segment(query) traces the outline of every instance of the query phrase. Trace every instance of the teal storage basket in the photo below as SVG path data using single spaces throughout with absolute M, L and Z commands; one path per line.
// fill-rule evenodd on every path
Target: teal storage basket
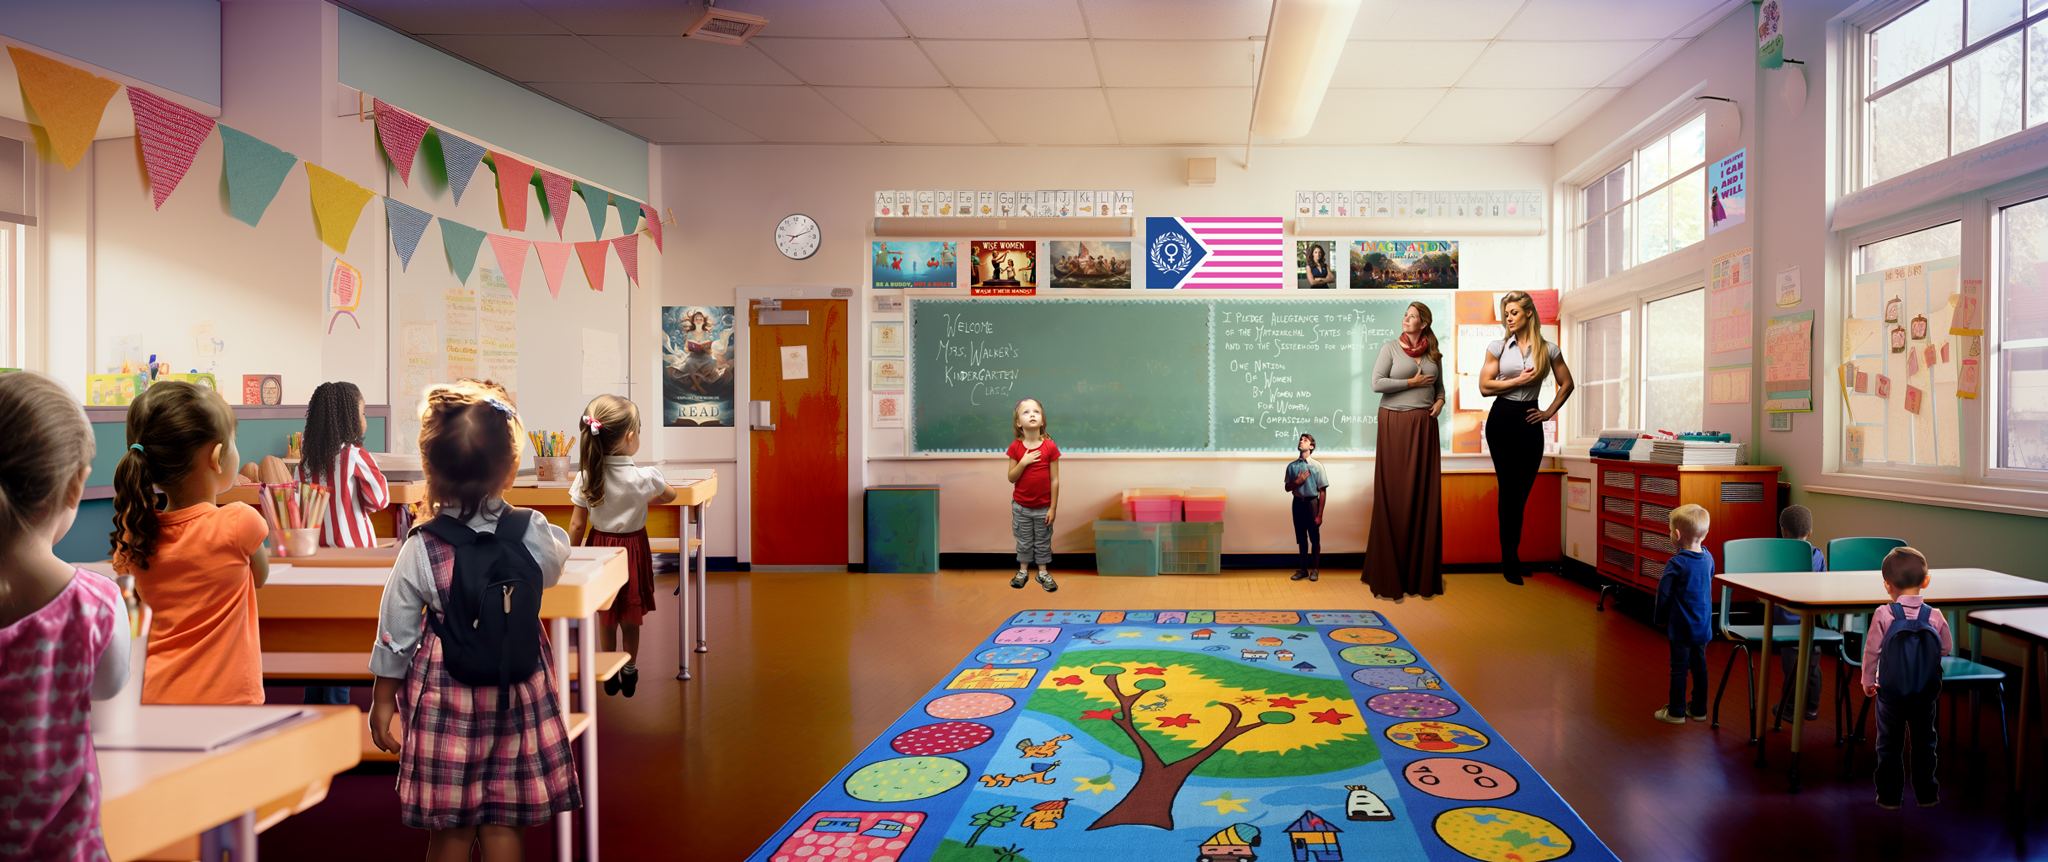
M 1159 574 L 1219 574 L 1223 531 L 1221 522 L 1176 522 L 1159 524 Z
M 1106 576 L 1131 576 L 1150 577 L 1160 574 L 1159 528 L 1169 525 L 1164 523 L 1113 521 L 1094 521 L 1097 573 Z

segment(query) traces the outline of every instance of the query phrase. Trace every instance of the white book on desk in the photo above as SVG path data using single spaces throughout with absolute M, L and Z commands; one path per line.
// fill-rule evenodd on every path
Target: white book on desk
M 100 750 L 208 751 L 293 721 L 311 712 L 296 706 L 244 705 L 142 705 L 136 728 L 130 733 L 94 732 L 93 745 Z

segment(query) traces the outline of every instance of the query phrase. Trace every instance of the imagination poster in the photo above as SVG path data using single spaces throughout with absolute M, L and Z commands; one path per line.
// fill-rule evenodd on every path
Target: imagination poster
M 1056 241 L 1049 242 L 1053 277 L 1050 287 L 1056 288 L 1128 289 L 1132 287 L 1131 268 L 1132 244 L 1128 241 Z
M 1037 242 L 1032 240 L 977 240 L 970 243 L 972 258 L 972 293 L 977 296 L 1029 296 L 1036 294 L 1037 276 Z
M 958 243 L 938 241 L 873 241 L 872 246 L 872 285 L 877 289 L 932 288 L 953 288 L 958 286 L 957 265 Z
M 1455 289 L 1459 286 L 1458 267 L 1458 243 L 1454 241 L 1402 241 L 1361 240 L 1350 243 L 1350 288 L 1412 288 Z
M 667 427 L 731 427 L 734 423 L 734 306 L 667 306 L 662 309 L 663 425 Z

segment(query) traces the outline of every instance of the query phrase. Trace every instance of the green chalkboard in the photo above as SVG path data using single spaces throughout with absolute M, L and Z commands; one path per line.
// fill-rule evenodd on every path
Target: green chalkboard
M 1365 291 L 1330 298 L 1212 299 L 940 299 L 911 301 L 911 452 L 1001 452 L 1012 441 L 1011 408 L 1022 397 L 1038 398 L 1045 404 L 1051 436 L 1068 452 L 1247 451 L 1293 452 L 1298 433 L 1315 433 L 1322 452 L 1371 453 L 1376 439 L 1379 396 L 1370 389 L 1371 370 L 1381 346 L 1397 337 L 1401 318 L 1411 300 L 1429 305 L 1447 362 L 1454 355 L 1451 293 L 1439 291 Z M 1439 416 L 1443 445 L 1448 451 L 1450 410 Z

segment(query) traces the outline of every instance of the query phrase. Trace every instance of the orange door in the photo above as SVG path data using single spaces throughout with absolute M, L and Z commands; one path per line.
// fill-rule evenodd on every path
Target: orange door
M 848 561 L 847 478 L 848 474 L 847 395 L 848 372 L 846 303 L 842 300 L 787 300 L 780 302 L 783 311 L 809 311 L 808 323 L 797 325 L 763 325 L 757 303 L 750 303 L 750 400 L 769 402 L 774 430 L 749 430 L 751 485 L 751 562 L 756 565 L 844 567 Z M 786 353 L 787 348 L 803 348 L 800 361 Z M 753 420 L 752 405 L 746 405 L 743 421 Z

